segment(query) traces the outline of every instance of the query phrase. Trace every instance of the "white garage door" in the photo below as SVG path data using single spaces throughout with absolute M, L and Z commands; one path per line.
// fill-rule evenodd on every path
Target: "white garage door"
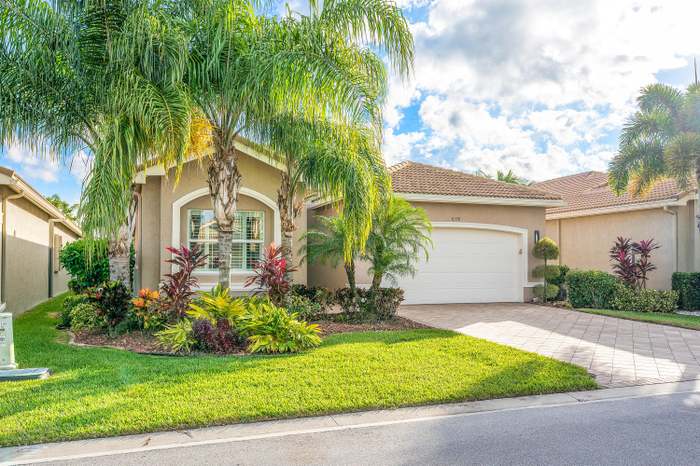
M 427 262 L 423 259 L 418 263 L 416 276 L 400 278 L 398 285 L 405 290 L 405 304 L 470 303 L 509 302 L 520 302 L 523 298 L 522 241 L 522 236 L 518 234 L 491 230 L 459 228 L 434 228 L 432 235 L 434 246 Z

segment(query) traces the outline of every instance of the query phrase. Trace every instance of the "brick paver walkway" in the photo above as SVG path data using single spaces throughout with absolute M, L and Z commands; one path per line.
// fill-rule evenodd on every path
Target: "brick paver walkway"
M 452 329 L 465 334 L 537 353 L 584 367 L 604 386 L 621 386 L 700 379 L 700 331 L 689 330 L 528 304 L 457 304 L 453 305 L 422 305 L 402 306 L 398 312 L 401 316 L 436 327 Z

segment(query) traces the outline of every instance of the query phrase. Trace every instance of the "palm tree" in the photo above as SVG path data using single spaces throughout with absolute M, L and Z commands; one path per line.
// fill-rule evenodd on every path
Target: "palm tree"
M 164 53 L 177 48 L 177 43 L 166 40 L 156 28 L 150 30 L 140 27 L 154 17 L 149 1 L 125 0 L 70 2 L 61 1 L 0 1 L 0 144 L 23 143 L 45 157 L 67 158 L 83 150 L 95 157 L 95 168 L 84 192 L 79 216 L 87 237 L 110 236 L 114 245 L 119 243 L 117 233 L 125 223 L 131 201 L 130 185 L 136 163 L 146 161 L 177 162 L 184 159 L 187 145 L 182 143 L 189 131 L 190 112 L 186 94 L 175 86 L 171 77 L 154 71 Z M 111 247 L 111 278 L 127 281 L 128 248 Z M 125 31 L 138 29 L 142 43 L 138 55 L 124 56 Z
M 511 169 L 506 172 L 497 169 L 495 180 L 503 182 L 513 184 L 527 185 L 531 182 L 525 178 L 520 177 L 516 175 Z M 478 176 L 491 179 L 495 178 L 483 170 L 479 169 L 475 174 Z
M 383 279 L 388 278 L 395 283 L 397 276 L 413 275 L 415 271 L 415 264 L 422 252 L 428 260 L 428 249 L 433 246 L 430 234 L 432 230 L 431 222 L 423 209 L 413 207 L 408 201 L 392 196 L 384 207 L 376 211 L 372 227 L 367 243 L 364 257 L 370 261 L 371 265 L 369 270 L 372 275 L 372 289 L 377 290 L 381 285 Z
M 629 120 L 621 132 L 619 152 L 610 163 L 609 172 L 610 185 L 618 195 L 628 190 L 635 196 L 643 195 L 649 191 L 658 180 L 669 177 L 674 179 L 682 191 L 690 188 L 692 177 L 700 182 L 700 84 L 696 83 L 689 86 L 685 92 L 664 84 L 656 83 L 643 88 L 637 100 L 639 109 Z
M 321 228 L 308 230 L 304 236 L 305 242 L 300 249 L 302 256 L 310 263 L 317 263 L 337 267 L 342 260 L 349 287 L 355 296 L 356 293 L 355 261 L 359 256 L 360 249 L 356 242 L 348 244 L 347 226 L 344 217 L 340 216 L 329 217 L 321 216 L 317 218 Z M 346 252 L 350 248 L 351 255 L 348 260 Z

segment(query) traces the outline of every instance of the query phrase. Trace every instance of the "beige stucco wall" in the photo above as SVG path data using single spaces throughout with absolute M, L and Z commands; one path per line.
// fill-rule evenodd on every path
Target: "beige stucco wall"
M 662 248 L 654 252 L 653 261 L 659 268 L 651 274 L 649 287 L 668 290 L 671 286 L 671 275 L 675 270 L 685 271 L 691 269 L 695 253 L 690 230 L 692 226 L 693 206 L 670 208 L 677 216 L 660 209 L 643 210 L 554 220 L 548 220 L 546 230 L 548 235 L 558 242 L 561 250 L 560 263 L 575 269 L 611 270 L 608 252 L 614 241 L 619 236 L 630 237 L 633 241 L 653 238 Z
M 142 205 L 140 233 L 142 237 L 141 244 L 140 264 L 141 286 L 156 288 L 162 275 L 170 271 L 170 265 L 164 262 L 169 256 L 165 251 L 166 247 L 172 245 L 173 204 L 179 199 L 195 191 L 207 188 L 206 164 L 194 161 L 186 164 L 177 183 L 172 169 L 166 176 L 150 176 L 141 187 Z M 243 154 L 239 154 L 239 167 L 242 177 L 242 187 L 255 191 L 275 202 L 280 181 L 280 171 L 268 164 Z M 265 222 L 265 241 L 266 245 L 274 240 L 274 228 L 279 228 L 274 222 L 273 210 L 259 201 L 251 197 L 240 195 L 239 202 L 239 210 L 262 210 L 266 211 Z M 206 195 L 189 202 L 180 209 L 180 243 L 186 244 L 186 230 L 187 208 L 211 206 L 210 199 Z M 300 237 L 306 232 L 306 216 L 304 212 L 297 220 L 298 229 L 294 237 L 293 246 L 295 254 L 300 243 Z M 293 274 L 295 282 L 306 283 L 306 264 Z M 200 282 L 204 285 L 215 282 L 217 276 L 210 274 L 199 274 Z M 243 283 L 248 275 L 234 275 L 231 283 Z
M 52 296 L 66 291 L 68 278 L 64 269 L 55 270 L 50 264 L 51 244 L 49 218 L 48 214 L 26 199 L 7 200 L 6 225 L 6 246 L 3 252 L 6 267 L 5 284 L 5 295 L 0 298 L 7 306 L 7 310 L 15 314 L 21 313 Z M 54 224 L 53 234 L 62 236 L 64 245 L 76 239 L 77 235 L 59 224 Z M 52 289 L 49 290 L 49 276 L 51 276 Z M 10 194 L 7 190 L 2 196 Z
M 476 223 L 498 225 L 522 228 L 528 230 L 528 270 L 530 271 L 542 262 L 532 256 L 531 252 L 534 241 L 534 232 L 537 230 L 544 234 L 545 226 L 545 209 L 541 207 L 508 206 L 413 202 L 414 206 L 423 208 L 432 222 L 451 222 Z M 342 265 L 336 268 L 315 264 L 309 267 L 308 278 L 311 285 L 328 287 L 334 289 L 346 286 L 347 282 Z M 369 284 L 371 280 L 367 272 L 368 263 L 359 262 L 356 269 L 356 278 L 358 285 Z M 327 206 L 309 211 L 312 217 L 322 216 L 331 216 L 336 213 L 331 206 Z M 318 223 L 311 217 L 309 221 L 309 228 L 315 227 Z M 526 299 L 531 298 L 531 289 L 526 287 L 525 294 Z M 530 276 L 530 280 L 536 281 Z

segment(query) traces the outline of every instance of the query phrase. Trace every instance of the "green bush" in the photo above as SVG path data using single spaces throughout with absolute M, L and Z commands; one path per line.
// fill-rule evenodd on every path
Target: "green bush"
M 70 314 L 74 307 L 80 304 L 85 303 L 89 301 L 89 297 L 84 294 L 79 294 L 77 295 L 73 295 L 67 296 L 63 302 L 61 313 L 59 319 L 59 323 L 57 324 L 57 328 L 62 329 L 71 328 L 71 319 Z
M 558 286 L 553 284 L 549 283 L 546 286 L 546 300 L 551 300 L 557 298 L 560 290 Z M 545 285 L 540 284 L 533 287 L 533 292 L 534 296 L 544 301 Z
M 354 301 L 350 288 L 342 288 L 335 291 L 335 298 L 336 302 L 346 314 L 346 318 L 359 321 L 375 321 L 390 320 L 394 318 L 399 306 L 404 299 L 404 291 L 399 288 L 380 288 L 374 291 L 370 289 L 357 289 L 357 295 Z
M 293 284 L 291 294 L 302 296 L 320 305 L 322 312 L 327 312 L 330 307 L 335 304 L 334 293 L 326 288 L 322 287 L 311 287 L 301 284 Z
M 246 315 L 239 322 L 238 329 L 249 341 L 248 351 L 255 353 L 284 353 L 295 352 L 305 349 L 318 346 L 321 342 L 320 331 L 317 325 L 299 321 L 296 314 L 290 314 L 284 309 L 276 306 L 267 299 L 249 299 Z
M 301 295 L 294 293 L 290 293 L 285 297 L 284 304 L 289 313 L 293 313 L 298 315 L 300 319 L 307 321 L 319 319 L 323 314 L 323 309 L 320 303 Z
M 71 329 L 77 332 L 101 329 L 107 326 L 107 322 L 95 304 L 87 302 L 83 302 L 74 306 L 70 313 Z
M 94 289 L 92 296 L 99 309 L 103 314 L 110 328 L 115 328 L 123 321 L 129 317 L 131 304 L 131 295 L 129 290 L 122 281 L 106 281 L 98 287 Z
M 622 311 L 649 312 L 672 313 L 677 309 L 678 297 L 678 292 L 649 289 L 634 289 L 620 283 L 617 287 L 612 302 L 611 308 Z
M 192 323 L 189 319 L 185 318 L 173 324 L 168 326 L 163 330 L 155 334 L 162 346 L 176 353 L 183 352 L 190 352 L 196 341 L 193 335 L 193 330 Z
M 572 306 L 576 308 L 610 308 L 618 283 L 617 279 L 610 274 L 600 271 L 571 271 L 566 276 L 565 282 L 567 287 L 568 294 L 568 298 Z
M 81 239 L 72 242 L 63 247 L 59 254 L 59 261 L 62 267 L 66 269 L 71 278 L 68 285 L 71 290 L 79 294 L 86 289 L 101 284 L 109 279 L 109 262 L 106 251 L 106 242 L 102 241 L 98 242 L 95 248 L 95 255 L 89 260 L 87 260 L 87 240 Z
M 700 273 L 677 272 L 672 275 L 672 288 L 679 293 L 679 308 L 686 310 L 700 310 Z
M 208 320 L 212 325 L 216 325 L 219 320 L 226 319 L 232 327 L 246 313 L 246 306 L 243 299 L 233 297 L 228 289 L 221 287 L 218 285 L 209 292 L 200 293 L 199 297 L 189 304 L 189 309 L 185 312 L 191 318 L 195 320 Z

